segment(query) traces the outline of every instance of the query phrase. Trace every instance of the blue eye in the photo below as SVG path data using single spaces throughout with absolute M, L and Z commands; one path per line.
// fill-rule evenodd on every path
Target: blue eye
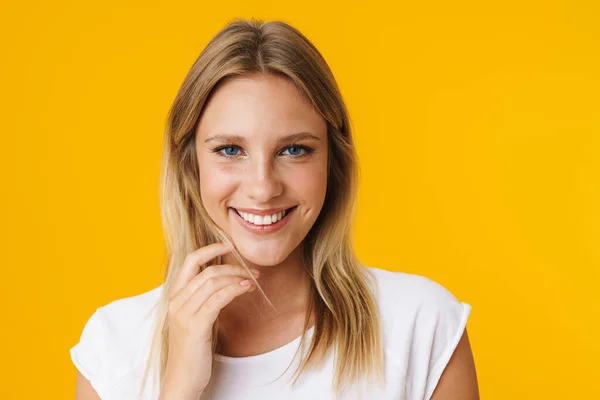
M 303 150 L 306 151 L 305 148 L 304 148 L 300 146 L 291 146 L 287 148 L 287 150 L 294 149 L 295 149 L 300 152 Z M 291 155 L 295 155 L 296 156 L 301 155 L 294 152 L 291 152 Z
M 232 156 L 236 155 L 237 154 L 232 154 L 227 152 L 227 150 L 234 149 L 234 150 L 238 150 L 240 149 L 234 146 L 229 146 L 222 149 L 226 150 L 226 154 Z

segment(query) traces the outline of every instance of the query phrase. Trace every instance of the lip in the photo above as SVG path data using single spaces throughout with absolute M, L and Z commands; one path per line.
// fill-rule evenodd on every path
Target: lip
M 245 220 L 238 214 L 234 208 L 230 208 L 230 213 L 232 213 L 234 218 L 247 230 L 252 233 L 263 234 L 268 234 L 276 232 L 280 230 L 287 225 L 287 224 L 297 208 L 295 205 L 282 219 L 273 224 L 267 225 L 255 225 Z M 237 209 L 241 211 L 244 211 L 244 209 Z M 280 211 L 286 210 L 285 208 Z M 266 212 L 265 215 L 269 215 Z

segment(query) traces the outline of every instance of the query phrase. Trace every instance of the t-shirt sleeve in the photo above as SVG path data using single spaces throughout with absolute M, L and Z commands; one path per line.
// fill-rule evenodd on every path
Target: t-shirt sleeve
M 458 301 L 454 295 L 442 286 L 432 281 L 433 283 L 433 288 L 430 299 L 430 309 L 434 323 L 434 329 L 430 339 L 431 350 L 424 393 L 424 399 L 429 400 L 433 394 L 434 390 L 438 383 L 443 372 L 454 352 L 465 330 L 468 318 L 472 308 L 469 304 Z
M 75 346 L 70 349 L 70 353 L 72 361 L 76 367 L 89 382 L 101 398 L 105 398 L 104 393 L 109 389 L 111 382 L 110 383 L 111 366 L 109 362 L 111 351 L 109 347 L 111 332 L 111 327 L 109 319 L 105 316 L 101 306 L 91 316 L 86 323 L 81 334 L 79 342 Z

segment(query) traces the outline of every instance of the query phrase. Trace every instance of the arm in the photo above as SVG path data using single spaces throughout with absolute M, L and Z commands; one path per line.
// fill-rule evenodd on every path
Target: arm
M 76 386 L 76 391 L 75 400 L 102 400 L 93 388 L 88 380 L 78 371 L 77 373 Z
M 465 330 L 452 356 L 444 370 L 430 400 L 480 400 L 479 394 L 475 366 L 472 352 L 466 329 Z

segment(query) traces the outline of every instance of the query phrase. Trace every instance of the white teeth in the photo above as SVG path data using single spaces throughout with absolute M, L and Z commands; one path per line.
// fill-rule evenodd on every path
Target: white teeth
M 264 216 L 255 215 L 248 213 L 236 210 L 237 213 L 245 220 L 253 224 L 258 225 L 270 225 L 282 219 L 286 214 L 286 210 L 275 214 Z

